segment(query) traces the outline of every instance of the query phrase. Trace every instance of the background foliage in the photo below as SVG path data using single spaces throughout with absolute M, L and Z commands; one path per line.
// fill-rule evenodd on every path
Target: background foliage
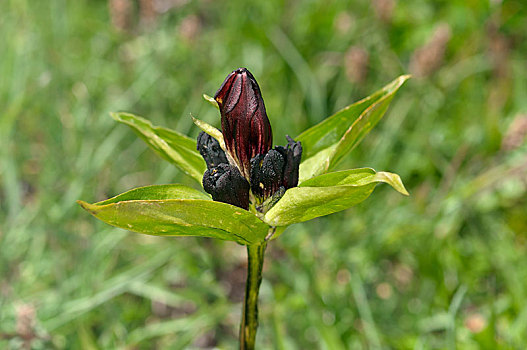
M 188 114 L 219 126 L 218 112 L 202 99 L 202 93 L 213 94 L 231 69 L 248 66 L 260 83 L 277 144 L 285 144 L 285 133 L 296 135 L 338 109 L 374 91 L 401 74 L 414 73 L 414 78 L 399 91 L 386 117 L 340 167 L 368 167 L 400 173 L 412 197 L 404 197 L 384 186 L 357 208 L 292 227 L 269 246 L 261 295 L 259 343 L 264 348 L 293 349 L 428 348 L 524 348 L 527 323 L 527 149 L 524 138 L 527 131 L 527 11 L 522 0 L 464 1 L 295 1 L 225 2 L 181 0 L 43 1 L 9 0 L 0 2 L 0 163 L 0 348 L 196 348 L 235 347 L 245 272 L 243 246 L 208 239 L 148 237 L 116 229 L 95 220 L 75 203 L 76 198 L 96 202 L 138 186 L 178 182 L 192 185 L 192 181 L 157 156 L 128 129 L 109 118 L 109 111 L 126 110 L 196 137 L 198 131 Z

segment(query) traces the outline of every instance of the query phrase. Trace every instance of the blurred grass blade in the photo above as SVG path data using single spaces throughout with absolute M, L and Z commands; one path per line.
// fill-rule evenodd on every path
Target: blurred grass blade
M 154 271 L 163 265 L 172 258 L 172 251 L 169 249 L 162 249 L 148 260 L 121 273 L 104 282 L 102 286 L 90 286 L 88 295 L 66 302 L 60 304 L 60 307 L 54 310 L 57 314 L 43 322 L 48 331 L 52 331 L 65 324 L 72 321 L 121 294 L 127 291 L 130 284 L 139 281 L 143 281 L 148 279 Z
M 204 194 L 182 185 L 164 185 L 139 188 L 107 200 L 93 204 L 82 201 L 77 201 L 83 208 L 99 219 L 111 225 L 139 233 L 162 236 L 197 236 L 217 238 L 225 240 L 235 241 L 241 244 L 249 244 L 263 241 L 269 228 L 252 213 L 228 204 L 212 201 Z
M 173 335 L 174 339 L 171 344 L 170 349 L 185 349 L 189 347 L 189 343 L 198 338 L 209 330 L 219 326 L 220 322 L 227 316 L 229 310 L 227 306 L 223 304 L 216 304 L 212 306 L 203 305 L 201 310 L 181 318 L 167 320 L 155 321 L 134 330 L 127 336 L 127 344 L 129 348 L 136 348 L 139 343 L 155 338 L 166 335 Z
M 382 349 L 380 338 L 376 328 L 375 323 L 368 300 L 368 295 L 361 278 L 357 272 L 353 272 L 351 275 L 350 281 L 352 293 L 364 328 L 364 334 L 367 341 L 369 349 Z
M 289 189 L 276 205 L 265 215 L 264 221 L 273 226 L 283 226 L 305 221 L 318 217 L 344 210 L 365 200 L 373 191 L 377 183 L 385 182 L 404 195 L 408 194 L 398 175 L 385 172 L 377 172 L 369 168 L 360 168 L 321 175 L 306 181 L 298 187 Z
M 355 103 L 344 108 L 323 121 L 300 134 L 295 140 L 302 142 L 304 160 L 300 168 L 300 182 L 332 169 L 350 151 L 365 137 L 384 115 L 395 94 L 398 90 L 410 76 L 405 75 L 399 77 L 381 89 L 369 96 Z
M 127 113 L 117 112 L 119 113 L 111 113 L 112 118 L 121 123 L 128 125 L 159 155 L 164 159 L 172 163 L 185 173 L 193 178 L 201 184 L 203 174 L 206 169 L 206 165 L 196 148 L 196 141 L 184 135 L 170 129 L 156 126 L 154 126 L 146 119 Z

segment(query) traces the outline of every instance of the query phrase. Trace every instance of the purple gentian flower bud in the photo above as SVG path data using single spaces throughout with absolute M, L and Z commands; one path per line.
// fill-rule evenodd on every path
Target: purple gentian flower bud
M 258 154 L 265 154 L 272 148 L 272 132 L 258 84 L 252 74 L 245 68 L 240 68 L 229 74 L 213 98 L 218 102 L 221 115 L 221 125 L 227 151 L 238 167 L 243 176 L 249 180 L 250 176 L 250 160 Z
M 214 95 L 220 109 L 223 138 L 225 142 L 226 152 L 224 152 L 217 140 L 203 132 L 198 135 L 197 148 L 207 164 L 207 170 L 202 178 L 205 191 L 212 195 L 214 200 L 232 204 L 247 210 L 252 202 L 258 212 L 264 213 L 274 205 L 284 194 L 287 189 L 297 186 L 302 152 L 302 145 L 286 135 L 288 146 L 277 146 L 272 150 L 272 132 L 258 84 L 251 73 L 246 68 L 239 68 L 228 75 L 220 88 Z

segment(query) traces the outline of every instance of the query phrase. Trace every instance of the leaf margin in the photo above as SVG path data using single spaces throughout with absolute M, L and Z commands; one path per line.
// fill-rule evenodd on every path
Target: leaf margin
M 306 221 L 347 209 L 362 202 L 369 197 L 378 183 L 387 183 L 400 193 L 404 195 L 409 195 L 398 174 L 386 172 L 377 172 L 371 168 L 358 168 L 323 174 L 312 178 L 296 187 L 288 189 L 282 198 L 265 214 L 263 221 L 272 226 L 287 226 L 292 224 Z M 344 182 L 354 173 L 365 172 L 362 177 L 357 177 L 349 183 Z M 344 178 L 332 185 L 323 185 L 329 183 L 327 179 L 333 177 L 333 181 L 344 176 Z M 320 197 L 318 201 L 312 199 L 314 194 Z M 362 186 L 363 192 L 358 191 Z
M 129 127 L 157 154 L 162 158 L 171 163 L 183 172 L 201 184 L 203 174 L 206 168 L 206 164 L 197 150 L 195 140 L 183 134 L 168 128 L 154 125 L 147 119 L 129 112 L 110 112 L 110 116 L 116 121 Z M 179 139 L 178 144 L 171 140 L 167 141 L 166 138 L 159 135 L 160 132 L 170 134 Z M 134 121 L 145 124 L 149 130 L 142 129 Z M 186 153 L 186 157 L 180 153 Z M 132 119 L 133 121 L 127 120 L 126 118 Z
M 326 118 L 319 123 L 305 130 L 294 139 L 303 143 L 304 153 L 299 172 L 299 184 L 307 180 L 312 177 L 325 173 L 336 167 L 346 154 L 353 150 L 383 117 L 395 95 L 405 82 L 411 78 L 411 75 L 401 75 L 380 89 L 366 97 L 341 109 L 332 115 Z M 365 120 L 367 115 L 383 104 L 388 100 L 384 110 L 373 124 L 365 123 L 366 132 L 360 133 L 364 129 L 359 129 L 356 133 L 357 137 L 347 140 L 347 139 L 357 125 Z M 364 104 L 368 104 L 358 114 L 353 121 L 351 121 L 352 116 L 344 118 L 350 119 L 351 124 L 342 132 L 330 133 L 338 128 L 339 118 L 353 108 L 360 108 Z M 325 125 L 329 125 L 329 128 L 321 133 L 318 138 L 312 140 L 304 139 L 312 134 L 319 133 Z M 323 140 L 332 133 L 336 140 L 332 143 Z M 324 146 L 315 147 L 318 143 L 322 143 Z M 337 133 L 342 135 L 339 137 L 335 137 Z M 310 151 L 313 146 L 316 151 Z M 369 104 L 370 100 L 374 100 Z M 347 145 L 351 142 L 351 146 Z

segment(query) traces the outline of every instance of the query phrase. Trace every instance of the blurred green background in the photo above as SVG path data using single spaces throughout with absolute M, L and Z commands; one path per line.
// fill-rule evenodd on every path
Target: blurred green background
M 3 0 L 0 9 L 0 348 L 104 349 L 235 348 L 245 279 L 245 249 L 237 244 L 206 239 L 149 237 L 106 226 L 81 209 L 74 200 L 98 201 L 142 185 L 192 181 L 158 157 L 127 128 L 108 117 L 109 111 L 128 111 L 196 137 L 190 114 L 219 126 L 219 115 L 200 95 L 214 93 L 228 73 L 241 65 L 249 68 L 260 83 L 277 144 L 285 144 L 285 133 L 295 135 L 341 108 L 369 94 L 401 74 L 411 73 L 415 76 L 399 91 L 386 116 L 341 167 L 367 167 L 399 173 L 412 196 L 404 197 L 382 184 L 367 201 L 348 211 L 293 226 L 269 246 L 260 299 L 260 325 L 257 341 L 262 349 L 526 349 L 527 335 L 527 11 L 524 0 L 454 1 L 386 0 L 364 1 L 288 1 L 95 0 Z

